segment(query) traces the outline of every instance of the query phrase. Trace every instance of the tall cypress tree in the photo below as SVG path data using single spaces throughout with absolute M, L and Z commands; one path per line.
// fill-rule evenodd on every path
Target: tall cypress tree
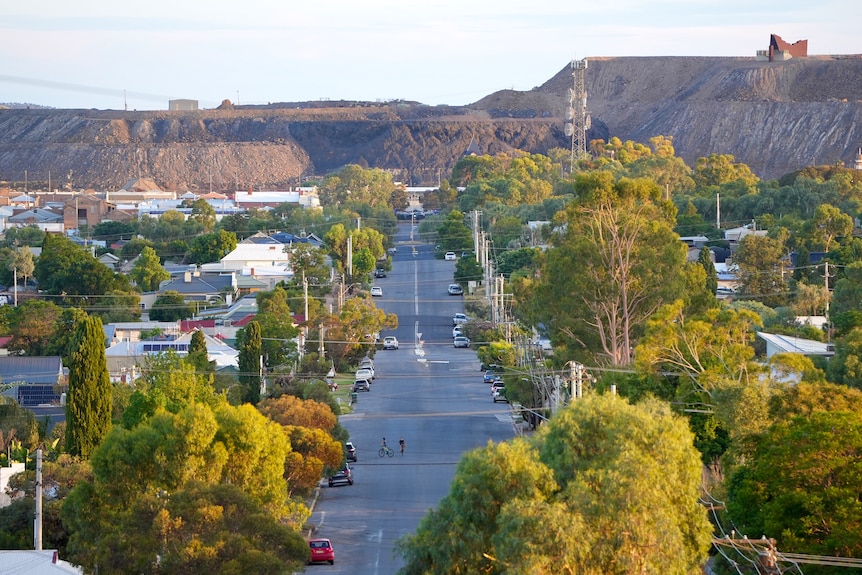
M 190 343 L 186 362 L 194 366 L 196 372 L 199 377 L 208 376 L 211 380 L 211 375 L 214 370 L 212 365 L 209 360 L 204 333 L 199 328 L 193 332 Z
M 244 389 L 243 401 L 257 405 L 260 400 L 260 389 L 261 383 L 260 372 L 261 366 L 262 344 L 260 324 L 256 321 L 250 321 L 243 331 L 242 342 L 239 353 L 238 366 L 240 371 L 239 380 Z
M 706 289 L 714 295 L 716 294 L 718 285 L 717 271 L 711 257 L 711 250 L 705 246 L 699 251 L 698 262 L 706 271 Z
M 76 332 L 69 360 L 69 383 L 66 410 L 67 423 L 66 436 L 66 445 L 68 453 L 88 458 L 107 434 L 111 425 L 112 401 L 112 387 L 109 377 L 105 352 L 105 338 L 101 318 L 93 316 L 80 323 Z

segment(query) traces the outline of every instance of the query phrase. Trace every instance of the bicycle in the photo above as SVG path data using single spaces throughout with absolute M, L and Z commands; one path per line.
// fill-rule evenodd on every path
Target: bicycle
M 378 453 L 379 457 L 383 457 L 387 454 L 390 458 L 394 456 L 394 450 L 388 446 L 384 446 L 379 449 Z

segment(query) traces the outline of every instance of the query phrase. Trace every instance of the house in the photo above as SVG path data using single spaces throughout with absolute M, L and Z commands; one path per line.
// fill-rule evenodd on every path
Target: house
M 35 226 L 47 233 L 64 233 L 65 229 L 64 224 L 63 215 L 55 211 L 43 208 L 31 208 L 33 209 L 15 210 L 13 214 L 5 220 L 7 227 L 22 227 Z
M 106 349 L 105 353 L 111 380 L 115 382 L 129 382 L 134 380 L 136 374 L 145 366 L 147 357 L 170 351 L 176 352 L 180 356 L 187 355 L 194 330 L 178 335 L 163 335 L 149 339 L 133 341 L 127 340 L 115 343 Z M 238 367 L 238 358 L 239 352 L 219 339 L 204 333 L 205 341 L 209 360 L 216 362 L 216 369 Z
M 237 292 L 236 272 L 229 270 L 224 270 L 213 273 L 205 273 L 197 269 L 187 269 L 179 275 L 172 274 L 172 278 L 162 283 L 157 293 L 161 295 L 168 291 L 176 291 L 184 297 L 184 301 L 188 303 L 213 302 L 224 298 L 225 303 L 230 305 Z
M 233 198 L 236 205 L 245 209 L 254 208 L 273 208 L 284 203 L 297 204 L 304 208 L 320 208 L 317 187 L 297 187 L 289 190 L 274 190 L 270 191 L 260 190 L 236 191 Z
M 9 389 L 2 391 L 3 395 L 14 398 L 22 406 L 35 406 L 43 404 L 58 403 L 60 399 L 60 391 L 67 383 L 66 372 L 63 367 L 61 356 L 0 356 L 0 381 L 3 385 L 0 389 L 9 385 Z
M 120 270 L 120 266 L 123 261 L 119 258 L 111 253 L 107 252 L 97 257 L 98 261 L 106 266 L 112 270 L 116 272 Z
M 176 193 L 172 192 L 162 191 L 153 180 L 144 178 L 133 178 L 128 181 L 122 189 L 115 191 L 105 193 L 105 201 L 119 205 L 122 204 L 129 204 L 136 207 L 140 202 L 154 200 L 176 200 Z
M 757 336 L 766 341 L 766 356 L 769 358 L 778 353 L 796 353 L 808 356 L 817 356 L 832 357 L 835 353 L 835 349 L 834 344 L 779 334 L 772 334 L 758 331 Z

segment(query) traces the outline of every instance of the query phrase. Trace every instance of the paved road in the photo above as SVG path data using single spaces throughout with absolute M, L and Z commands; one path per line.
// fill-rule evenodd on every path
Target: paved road
M 355 485 L 323 488 L 311 522 L 319 526 L 317 536 L 330 538 L 336 551 L 336 564 L 309 567 L 308 572 L 393 575 L 404 563 L 392 553 L 395 540 L 415 530 L 421 518 L 447 494 L 455 469 L 462 453 L 487 443 L 503 441 L 514 437 L 507 404 L 493 404 L 488 386 L 483 384 L 475 351 L 453 348 L 451 334 L 453 313 L 464 310 L 461 297 L 447 295 L 446 287 L 451 283 L 455 262 L 434 259 L 432 245 L 421 245 L 414 257 L 409 246 L 399 243 L 391 274 L 375 283 L 383 288 L 383 298 L 376 298 L 379 306 L 399 316 L 399 329 L 381 335 L 396 335 L 401 345 L 398 351 L 379 351 L 375 358 L 377 377 L 369 393 L 361 392 L 353 414 L 341 418 L 358 450 L 358 461 L 353 465 Z M 394 458 L 380 458 L 377 453 L 382 437 L 396 450 Z M 398 239 L 409 239 L 409 223 L 400 225 Z M 408 444 L 404 457 L 398 453 L 398 439 L 403 436 Z

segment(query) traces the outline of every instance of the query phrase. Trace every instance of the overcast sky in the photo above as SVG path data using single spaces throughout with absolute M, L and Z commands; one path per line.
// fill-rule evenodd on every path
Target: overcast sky
M 607 56 L 754 56 L 757 49 L 766 49 L 771 32 L 790 42 L 808 38 L 810 54 L 862 54 L 862 3 L 858 0 L 755 2 L 748 0 L 403 0 L 238 0 L 148 0 L 140 3 L 97 0 L 1 0 L 0 5 L 0 102 L 28 103 L 63 108 L 165 109 L 169 98 L 197 99 L 202 108 L 213 108 L 225 99 L 244 104 L 314 100 L 414 100 L 429 104 L 469 104 L 499 89 L 528 90 L 545 82 L 575 58 Z

